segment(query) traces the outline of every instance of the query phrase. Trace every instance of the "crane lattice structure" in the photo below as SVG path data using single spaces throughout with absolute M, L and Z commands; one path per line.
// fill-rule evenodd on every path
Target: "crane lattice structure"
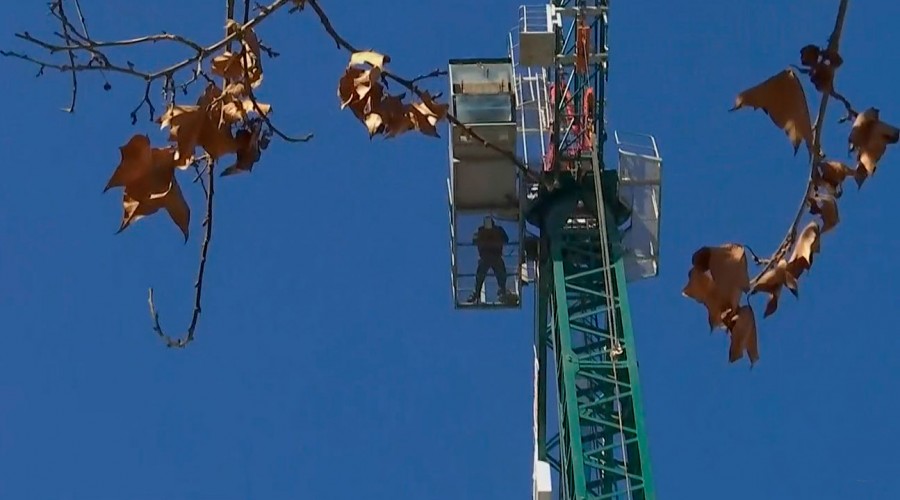
M 611 169 L 604 161 L 603 148 L 606 141 L 605 97 L 608 63 L 608 0 L 556 0 L 544 6 L 520 6 L 518 26 L 510 33 L 508 58 L 450 60 L 451 106 L 458 119 L 492 144 L 513 152 L 529 171 L 526 175 L 510 158 L 475 141 L 459 127 L 451 126 L 449 179 L 452 288 L 457 309 L 497 310 L 521 307 L 521 292 L 526 285 L 534 289 L 535 403 L 534 500 L 655 499 L 643 413 L 639 375 L 626 283 L 658 275 L 661 159 L 653 136 L 615 133 L 618 165 Z M 499 225 L 509 237 L 502 254 L 503 266 L 488 266 L 472 236 L 480 226 Z M 490 267 L 494 276 L 483 276 Z

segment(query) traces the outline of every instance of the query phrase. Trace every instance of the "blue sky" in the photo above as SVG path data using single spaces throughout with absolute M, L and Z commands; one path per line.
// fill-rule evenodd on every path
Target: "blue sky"
M 458 313 L 451 306 L 446 195 L 447 142 L 419 136 L 369 141 L 361 124 L 338 108 L 335 86 L 349 55 L 336 50 L 311 13 L 273 18 L 258 33 L 283 56 L 268 63 L 260 97 L 274 105 L 276 121 L 289 133 L 315 132 L 314 141 L 296 146 L 275 141 L 252 174 L 218 182 L 216 224 L 197 342 L 185 351 L 165 350 L 151 330 L 146 308 L 146 287 L 155 286 L 163 324 L 170 331 L 185 327 L 189 314 L 202 215 L 200 189 L 186 188 L 193 206 L 192 237 L 187 246 L 164 215 L 143 220 L 116 237 L 121 207 L 118 191 L 100 195 L 123 145 L 134 132 L 165 138 L 145 117 L 132 127 L 128 114 L 140 99 L 141 83 L 116 77 L 107 93 L 98 75 L 81 79 L 79 109 L 73 116 L 58 111 L 68 103 L 68 76 L 52 73 L 35 80 L 33 66 L 3 59 L 6 118 L 0 125 L 5 175 L 0 198 L 0 497 L 12 499 L 353 499 L 528 499 L 531 475 L 532 312 Z M 760 322 L 761 361 L 751 372 L 745 362 L 728 366 L 726 336 L 708 334 L 704 309 L 679 295 L 695 248 L 734 240 L 766 252 L 779 242 L 804 187 L 805 161 L 761 112 L 726 113 L 737 93 L 795 62 L 801 45 L 826 42 L 837 1 L 745 0 L 685 3 L 644 0 L 614 3 L 611 18 L 610 128 L 655 133 L 665 160 L 661 275 L 630 288 L 653 466 L 659 498 L 897 499 L 900 433 L 893 416 L 900 408 L 893 382 L 900 374 L 894 311 L 900 272 L 890 256 L 900 251 L 894 209 L 900 151 L 889 150 L 877 174 L 859 193 L 851 186 L 840 202 L 841 225 L 826 237 L 811 274 L 802 278 L 799 301 L 786 294 L 777 315 Z M 336 26 L 353 44 L 390 53 L 394 70 L 409 77 L 444 65 L 452 57 L 503 56 L 507 30 L 516 23 L 517 3 L 464 0 L 430 5 L 406 0 L 384 4 L 351 0 L 339 8 L 324 3 Z M 847 19 L 838 87 L 859 108 L 878 106 L 885 120 L 900 122 L 900 103 L 892 98 L 898 73 L 884 53 L 894 50 L 900 3 L 852 2 Z M 108 40 L 166 29 L 211 42 L 221 33 L 221 13 L 204 2 L 84 2 L 94 36 Z M 20 2 L 0 20 L 2 48 L 23 48 L 13 31 L 48 34 L 53 28 L 41 2 Z M 846 128 L 837 127 L 834 107 L 824 145 L 831 155 L 845 160 Z M 162 67 L 177 51 L 135 53 L 132 60 Z

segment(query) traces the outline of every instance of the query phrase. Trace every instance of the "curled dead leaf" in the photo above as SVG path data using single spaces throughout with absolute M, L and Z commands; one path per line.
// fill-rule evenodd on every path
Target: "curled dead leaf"
M 448 105 L 436 103 L 427 92 L 421 93 L 422 102 L 409 104 L 402 102 L 406 94 L 396 95 L 385 94 L 382 82 L 382 68 L 391 60 L 388 56 L 372 51 L 360 51 L 352 54 L 348 66 L 339 80 L 337 93 L 340 100 L 341 109 L 349 108 L 353 113 L 366 127 L 370 138 L 377 134 L 392 138 L 413 129 L 438 138 L 436 124 L 447 115 Z M 367 65 L 365 69 L 359 65 Z
M 404 95 L 386 95 L 379 105 L 379 111 L 384 121 L 383 134 L 389 138 L 395 137 L 413 128 L 413 124 L 408 113 L 406 111 L 406 106 L 402 101 Z
M 826 189 L 829 193 L 838 198 L 842 195 L 843 190 L 842 186 L 845 179 L 855 175 L 855 170 L 843 163 L 838 161 L 823 161 L 818 164 L 815 172 L 816 176 L 816 186 Z
M 177 144 L 176 162 L 184 169 L 193 159 L 195 148 L 199 145 L 214 159 L 235 151 L 237 146 L 231 132 L 229 120 L 225 116 L 221 90 L 214 84 L 210 83 L 195 105 L 171 105 L 158 120 L 162 128 L 168 127 L 170 132 L 170 140 Z
M 833 84 L 835 72 L 842 65 L 843 60 L 838 53 L 827 48 L 822 49 L 814 45 L 807 45 L 800 49 L 800 56 L 801 64 L 806 67 L 811 82 L 819 92 L 830 94 L 833 90 Z
M 755 86 L 742 92 L 737 96 L 734 107 L 730 111 L 738 110 L 746 106 L 762 109 L 770 118 L 774 124 L 783 130 L 788 136 L 796 154 L 798 150 L 800 142 L 805 140 L 811 156 L 812 153 L 812 128 L 806 98 L 801 84 L 795 73 L 790 69 L 786 69 Z
M 222 106 L 222 114 L 224 122 L 230 125 L 242 121 L 248 120 L 252 115 L 259 114 L 258 111 L 264 116 L 268 116 L 271 111 L 271 105 L 257 102 L 256 107 L 251 99 L 245 99 L 240 101 L 234 100 L 230 100 Z
M 231 52 L 227 51 L 213 58 L 211 65 L 211 71 L 216 75 L 225 78 L 228 83 L 241 82 L 249 84 L 251 88 L 256 88 L 262 83 L 263 73 L 261 59 L 261 46 L 253 30 L 249 28 L 244 28 L 241 35 L 241 50 L 237 52 Z M 230 18 L 226 23 L 226 29 L 229 34 L 239 30 L 241 25 Z M 244 94 L 245 96 L 247 87 L 243 85 Z
M 692 265 L 699 268 L 703 270 L 708 270 L 710 265 L 711 253 L 712 247 L 704 246 L 699 249 L 692 254 Z
M 339 81 L 338 95 L 341 100 L 341 110 L 348 106 L 356 117 L 368 127 L 370 137 L 378 131 L 384 121 L 380 112 L 380 105 L 383 99 L 383 88 L 379 80 L 380 72 L 377 67 L 365 71 L 354 67 L 348 67 Z M 371 118 L 373 114 L 377 116 Z
M 749 280 L 745 250 L 743 246 L 734 244 L 726 244 L 718 247 L 703 247 L 697 250 L 692 257 L 693 266 L 689 274 L 689 280 L 682 292 L 684 296 L 693 298 L 708 308 L 710 329 L 724 326 L 723 317 L 729 312 L 738 308 L 740 298 L 744 292 L 749 290 Z
M 749 291 L 749 278 L 747 266 L 747 259 L 745 248 L 741 245 L 731 243 L 710 248 L 709 271 L 719 291 L 732 297 L 736 292 L 738 298 L 741 292 Z
M 758 338 L 757 327 L 754 314 L 752 309 L 748 304 L 740 308 L 737 313 L 728 319 L 728 328 L 731 339 L 729 350 L 729 362 L 733 363 L 743 358 L 745 352 L 750 360 L 751 368 L 759 359 Z
M 787 271 L 796 278 L 799 278 L 805 270 L 809 270 L 813 262 L 814 255 L 820 252 L 820 237 L 821 231 L 819 225 L 814 221 L 810 221 L 801 232 L 795 243 L 791 256 L 787 264 Z
M 751 295 L 760 292 L 768 293 L 770 295 L 763 317 L 767 317 L 774 313 L 777 309 L 782 287 L 788 288 L 795 297 L 798 296 L 798 285 L 797 278 L 788 269 L 788 262 L 782 258 L 776 265 L 765 272 L 756 283 Z
M 826 193 L 816 193 L 808 198 L 809 208 L 810 213 L 814 215 L 820 215 L 823 222 L 821 229 L 821 233 L 827 232 L 834 228 L 839 223 L 839 218 L 837 202 L 835 197 Z
M 712 278 L 708 272 L 696 267 L 692 267 L 688 274 L 688 281 L 682 291 L 683 296 L 693 299 L 706 307 L 708 314 L 708 323 L 711 332 L 716 328 L 725 328 L 723 318 L 732 310 L 731 306 L 727 304 L 728 300 L 724 300 L 717 292 Z
M 367 64 L 373 67 L 379 68 L 380 70 L 384 68 L 384 65 L 390 62 L 390 57 L 373 51 L 359 51 L 351 54 L 349 66 Z
M 412 104 L 410 110 L 410 119 L 413 124 L 413 128 L 428 136 L 439 137 L 436 128 L 436 124 L 441 120 L 445 118 L 449 108 L 449 104 L 442 104 L 436 103 L 428 92 L 423 92 L 420 97 L 422 98 L 422 102 Z
M 848 138 L 851 152 L 856 152 L 858 163 L 855 178 L 859 187 L 861 187 L 865 179 L 874 175 L 877 168 L 877 163 L 885 153 L 888 144 L 896 144 L 900 138 L 900 129 L 881 121 L 879 110 L 875 108 L 868 108 L 856 116 Z
M 810 44 L 805 46 L 801 48 L 800 53 L 800 58 L 802 66 L 810 67 L 814 66 L 819 61 L 821 52 L 818 46 Z
M 236 162 L 223 171 L 219 176 L 228 176 L 236 174 L 251 172 L 255 163 L 259 160 L 261 154 L 259 142 L 261 131 L 261 122 L 256 122 L 248 129 L 242 129 L 237 131 L 235 135 L 235 140 L 237 144 L 236 157 Z

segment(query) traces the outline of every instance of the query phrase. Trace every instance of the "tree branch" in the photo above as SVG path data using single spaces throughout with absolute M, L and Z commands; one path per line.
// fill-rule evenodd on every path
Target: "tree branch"
M 75 56 L 73 51 L 68 51 L 68 57 L 72 68 L 71 72 L 72 82 L 72 90 L 71 103 L 69 107 L 63 110 L 69 113 L 74 113 L 77 98 L 78 82 L 77 73 L 74 69 L 75 65 Z M 63 21 L 63 33 L 67 40 L 70 38 L 68 29 L 69 23 L 66 16 L 62 0 L 56 0 L 51 6 L 51 10 L 55 8 L 59 16 Z
M 73 90 L 77 85 L 75 73 L 86 71 L 116 72 L 139 78 L 146 82 L 145 96 L 149 95 L 151 86 L 155 81 L 164 80 L 164 89 L 171 92 L 175 90 L 174 77 L 176 73 L 193 65 L 198 65 L 238 38 L 244 29 L 252 29 L 273 13 L 291 2 L 291 0 L 275 0 L 269 5 L 260 9 L 257 16 L 245 22 L 239 29 L 229 33 L 222 39 L 205 47 L 185 37 L 166 33 L 110 42 L 100 42 L 90 39 L 82 16 L 84 33 L 80 33 L 69 20 L 62 7 L 63 0 L 55 0 L 51 7 L 51 13 L 61 22 L 65 45 L 53 44 L 39 39 L 26 32 L 15 34 L 19 38 L 46 49 L 51 55 L 60 52 L 66 52 L 69 59 L 68 64 L 61 64 L 39 59 L 21 52 L 0 50 L 0 55 L 19 59 L 39 66 L 39 76 L 46 68 L 73 73 Z M 169 41 L 183 44 L 196 52 L 192 56 L 155 71 L 144 71 L 136 69 L 133 63 L 115 64 L 99 49 L 160 42 Z M 91 53 L 91 57 L 87 63 L 79 64 L 74 60 L 79 52 Z M 131 114 L 133 122 L 137 113 L 144 104 L 151 105 L 147 97 Z M 181 87 L 186 91 L 186 85 L 196 80 L 199 74 L 196 70 L 192 79 Z M 81 7 L 77 4 L 77 9 L 81 17 Z M 74 98 L 70 108 L 74 108 Z
M 514 152 L 501 148 L 483 138 L 468 126 L 459 121 L 449 110 L 446 115 L 449 122 L 462 129 L 468 135 L 489 149 L 501 154 L 512 162 L 526 177 L 534 182 L 539 182 L 537 176 L 518 158 Z M 335 42 L 337 47 L 351 52 L 360 52 L 357 48 L 352 45 L 337 32 L 317 0 L 305 0 L 307 4 L 313 9 L 325 30 Z M 410 80 L 401 77 L 387 70 L 383 70 L 382 75 L 398 83 L 416 94 L 421 99 L 427 99 L 423 92 L 415 83 L 432 75 L 443 75 L 447 72 L 436 70 L 431 73 Z
M 785 236 L 780 244 L 770 258 L 766 260 L 766 264 L 763 268 L 750 282 L 751 290 L 755 289 L 756 285 L 764 274 L 776 266 L 781 259 L 787 254 L 796 239 L 797 229 L 803 215 L 809 207 L 808 199 L 815 187 L 815 176 L 816 170 L 823 157 L 821 143 L 821 136 L 826 114 L 829 97 L 834 94 L 839 95 L 835 92 L 823 92 L 816 119 L 814 123 L 812 151 L 809 174 L 805 190 L 797 211 Z M 828 51 L 832 53 L 838 53 L 841 34 L 848 4 L 848 0 L 841 0 L 839 6 L 834 28 L 828 40 Z M 838 99 L 843 102 L 849 113 L 852 112 L 852 108 L 842 96 Z M 835 79 L 837 71 L 835 69 Z

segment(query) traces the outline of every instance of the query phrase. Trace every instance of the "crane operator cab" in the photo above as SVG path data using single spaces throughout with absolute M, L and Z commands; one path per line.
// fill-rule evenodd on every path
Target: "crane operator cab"
M 450 169 L 448 182 L 451 252 L 451 276 L 455 307 L 487 309 L 516 308 L 520 307 L 522 249 L 521 244 L 524 227 L 521 208 L 523 182 L 515 163 L 503 154 L 486 147 L 456 124 L 449 124 Z M 510 58 L 494 59 L 454 59 L 449 62 L 450 100 L 452 113 L 476 134 L 502 150 L 516 152 L 516 103 L 513 68 Z

